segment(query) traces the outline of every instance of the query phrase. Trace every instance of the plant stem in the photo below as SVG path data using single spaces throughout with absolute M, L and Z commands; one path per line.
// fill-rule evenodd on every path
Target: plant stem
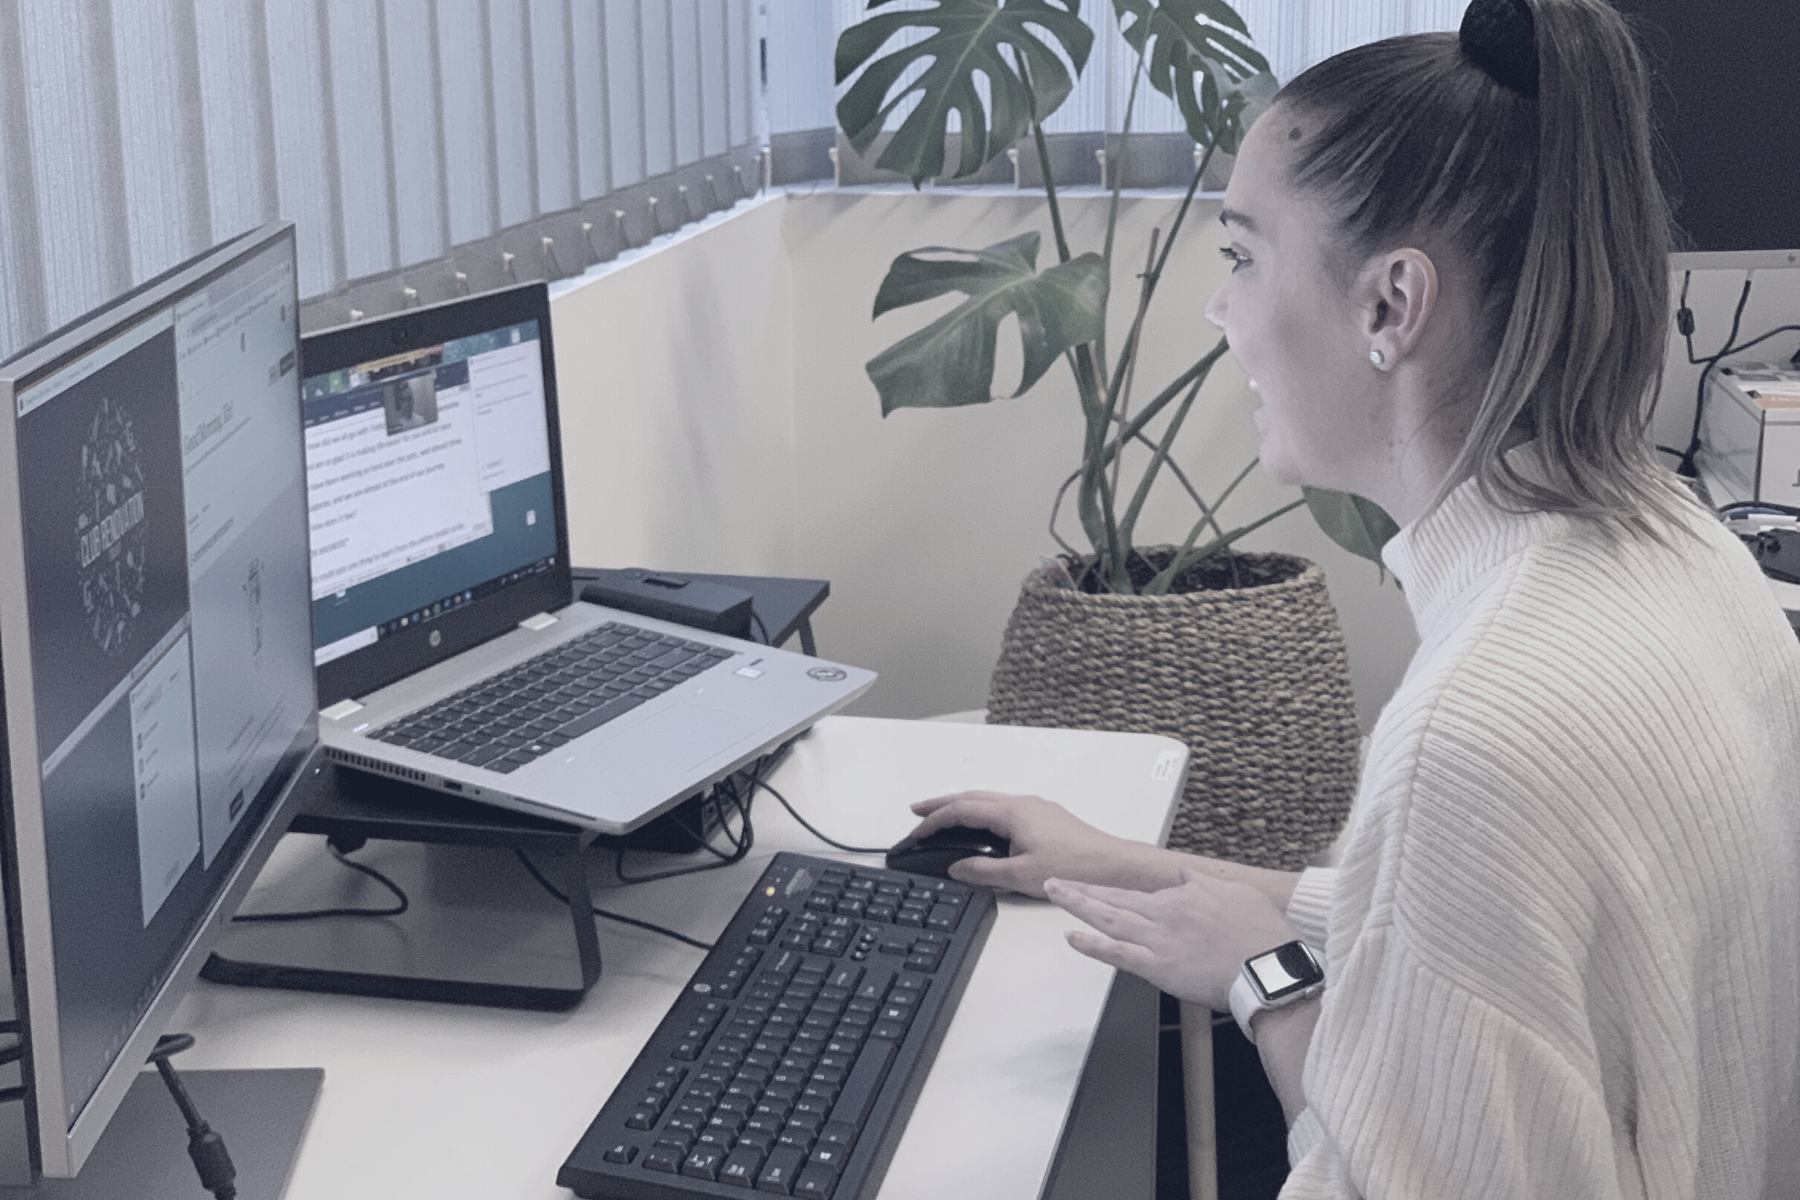
M 1191 547 L 1205 521 L 1196 525 L 1168 567 L 1145 585 L 1142 595 L 1165 595 L 1176 578 L 1187 569 L 1222 547 L 1227 546 L 1244 536 L 1303 505 L 1306 501 L 1300 498 L 1247 525 L 1232 530 L 1230 534 L 1215 538 L 1197 550 Z
M 1067 263 L 1072 259 L 1062 218 L 1045 139 L 1035 106 L 1035 95 L 1032 90 L 1025 58 L 1015 46 L 1014 51 L 1015 64 L 1032 105 L 1031 124 L 1035 147 L 1038 155 L 1060 263 Z
M 1121 523 L 1120 538 L 1129 546 L 1133 541 L 1136 521 L 1147 498 L 1157 473 L 1168 460 L 1172 444 L 1205 381 L 1204 377 L 1194 381 L 1165 430 L 1150 462 L 1145 469 Z M 1115 468 L 1124 456 L 1120 455 L 1115 458 Z
M 1123 441 L 1135 439 L 1146 425 L 1198 378 L 1203 378 L 1229 347 L 1222 337 L 1212 350 L 1197 363 L 1185 371 L 1154 398 L 1135 416 L 1123 424 L 1114 443 L 1103 451 L 1108 463 Z

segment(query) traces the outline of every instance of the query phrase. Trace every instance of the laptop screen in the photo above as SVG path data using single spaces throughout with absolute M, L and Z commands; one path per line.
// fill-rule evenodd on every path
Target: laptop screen
M 322 665 L 442 618 L 556 564 L 558 544 L 540 323 L 528 319 L 307 376 L 302 380 L 316 666 Z

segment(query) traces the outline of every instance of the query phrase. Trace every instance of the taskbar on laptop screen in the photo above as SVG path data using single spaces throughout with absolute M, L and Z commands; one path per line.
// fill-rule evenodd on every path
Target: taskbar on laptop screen
M 440 599 L 378 625 L 359 630 L 333 643 L 315 648 L 315 666 L 322 665 L 412 627 L 428 623 L 446 614 L 460 609 L 504 588 L 552 569 L 556 561 L 554 555 Z
M 315 666 L 321 666 L 550 569 L 559 554 L 539 322 L 529 320 L 307 377 L 303 380 L 311 549 Z

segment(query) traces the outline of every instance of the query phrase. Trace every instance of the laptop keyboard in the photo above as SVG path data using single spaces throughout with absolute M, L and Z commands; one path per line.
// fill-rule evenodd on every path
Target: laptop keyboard
M 367 735 L 382 742 L 507 774 L 733 656 L 729 649 L 610 621 L 585 635 L 414 712 Z

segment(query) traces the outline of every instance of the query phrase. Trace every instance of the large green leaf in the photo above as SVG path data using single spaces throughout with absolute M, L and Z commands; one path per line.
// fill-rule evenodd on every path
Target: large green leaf
M 916 185 L 942 173 L 949 116 L 953 111 L 960 116 L 961 148 L 956 177 L 974 174 L 1028 132 L 1033 115 L 1041 121 L 1062 104 L 1074 85 L 1063 59 L 1038 33 L 1050 33 L 1079 74 L 1092 48 L 1093 31 L 1079 16 L 1080 0 L 936 0 L 931 7 L 876 15 L 846 30 L 837 42 L 836 80 L 840 85 L 866 63 L 867 67 L 837 104 L 839 124 L 858 154 L 866 156 L 892 111 L 909 96 L 918 93 L 918 104 L 902 123 L 874 165 L 903 174 Z M 912 28 L 930 29 L 930 35 L 870 63 L 871 57 L 894 36 Z M 992 105 L 990 114 L 977 87 L 977 75 L 985 78 Z M 910 68 L 930 61 L 912 80 L 896 87 Z M 1022 59 L 1029 82 L 1018 71 Z M 874 0 L 871 9 L 893 0 Z
M 1107 283 L 1103 260 L 1091 252 L 1037 273 L 1039 234 L 1031 232 L 976 251 L 931 247 L 901 255 L 893 262 L 875 300 L 874 316 L 953 293 L 969 297 L 961 305 L 872 359 L 865 367 L 880 396 L 884 416 L 899 407 L 950 407 L 988 402 L 991 398 L 999 324 L 1009 313 L 1017 316 L 1024 354 L 1022 378 L 1015 395 L 1024 394 L 1068 349 L 1097 339 L 1104 325 Z
M 1320 528 L 1339 545 L 1353 554 L 1383 566 L 1380 554 L 1383 547 L 1398 531 L 1398 526 L 1382 508 L 1370 500 L 1349 493 L 1306 487 L 1303 491 L 1307 504 Z
M 1244 130 L 1274 94 L 1276 85 L 1265 58 L 1248 44 L 1249 33 L 1242 19 L 1224 0 L 1113 0 L 1123 39 L 1143 57 L 1151 86 L 1176 101 L 1190 134 L 1199 144 L 1235 154 Z

